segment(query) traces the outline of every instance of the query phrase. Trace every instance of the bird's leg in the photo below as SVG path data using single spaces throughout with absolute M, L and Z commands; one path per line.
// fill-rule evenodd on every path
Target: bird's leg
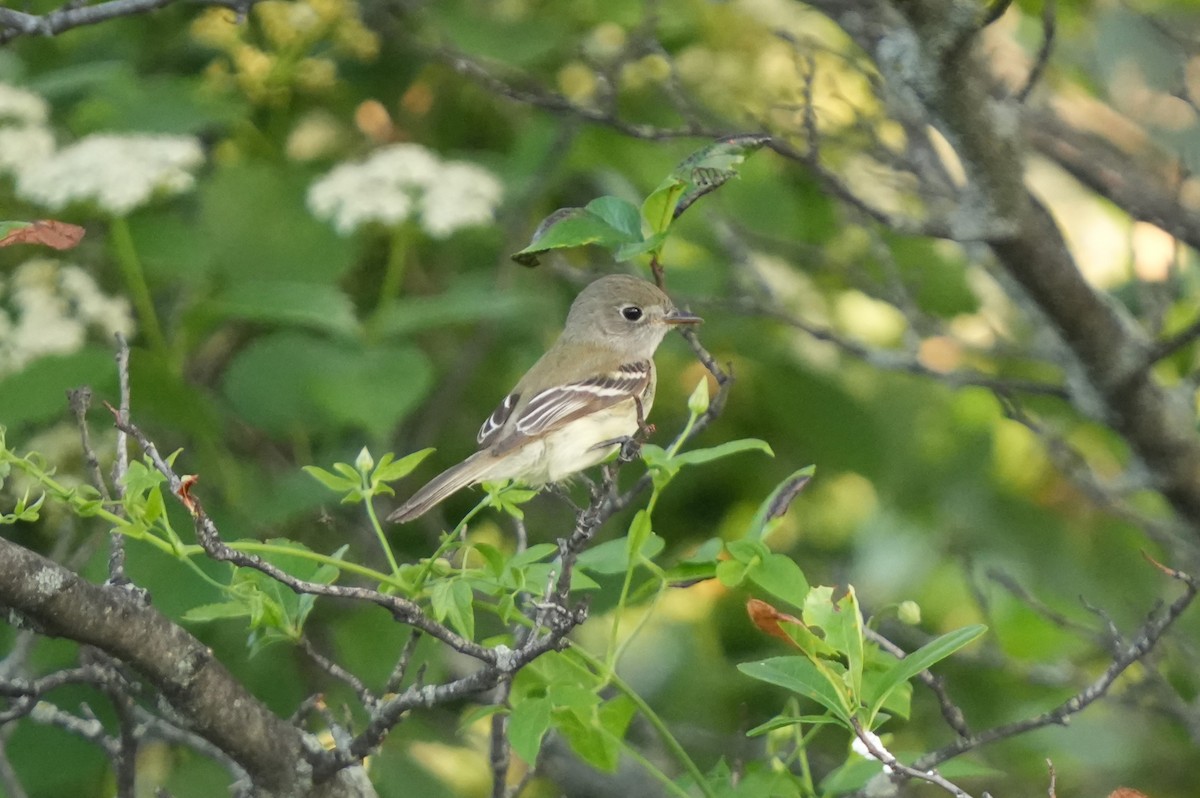
M 646 422 L 643 403 L 640 397 L 634 397 L 636 413 L 637 428 L 633 435 L 622 440 L 618 462 L 628 462 L 639 458 L 642 442 L 656 431 L 655 425 Z

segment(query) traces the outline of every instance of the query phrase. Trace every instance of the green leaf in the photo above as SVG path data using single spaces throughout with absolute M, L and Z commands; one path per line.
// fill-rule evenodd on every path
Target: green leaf
M 360 327 L 352 301 L 339 289 L 332 285 L 280 280 L 269 281 L 251 280 L 232 285 L 225 295 L 211 301 L 204 309 L 219 319 L 234 319 L 307 328 L 343 336 L 357 335 Z
M 832 599 L 833 587 L 811 588 L 803 604 L 803 619 L 807 625 L 821 628 L 826 642 L 847 658 L 848 665 L 847 674 L 852 695 L 857 697 L 862 695 L 862 675 L 864 664 L 863 621 L 853 586 L 849 586 L 845 595 L 835 604 Z
M 549 685 L 549 695 L 556 709 L 570 711 L 582 719 L 591 719 L 594 709 L 603 701 L 594 691 L 588 687 L 564 680 L 555 682 Z
M 391 482 L 403 478 L 413 471 L 428 455 L 436 450 L 432 448 L 426 448 L 407 455 L 396 461 L 392 461 L 392 453 L 385 454 L 372 474 L 372 478 L 380 482 Z
M 640 230 L 633 233 L 612 224 L 605 218 L 586 208 L 563 208 L 548 216 L 535 232 L 530 244 L 512 256 L 513 260 L 525 266 L 536 266 L 539 262 L 537 256 L 549 250 L 595 244 L 614 250 L 620 245 L 641 240 Z M 620 217 L 620 211 L 611 203 L 601 203 L 602 211 Z M 618 224 L 625 223 L 617 217 Z
M 637 561 L 641 555 L 643 547 L 649 539 L 652 533 L 651 520 L 649 513 L 644 508 L 638 510 L 630 526 L 627 539 L 627 558 L 630 563 Z
M 627 539 L 619 538 L 597 545 L 580 555 L 576 563 L 579 568 L 601 575 L 623 573 L 630 568 L 629 545 Z M 652 532 L 641 549 L 641 555 L 647 559 L 651 559 L 659 554 L 665 547 L 665 540 Z
M 626 262 L 642 254 L 661 249 L 666 239 L 665 232 L 656 233 L 645 239 L 620 245 L 614 252 L 614 259 L 618 262 Z
M 536 762 L 543 737 L 550 728 L 552 704 L 549 698 L 543 696 L 520 701 L 513 708 L 508 727 L 508 736 L 514 752 L 532 767 Z
M 770 446 L 764 441 L 757 439 L 739 439 L 708 448 L 688 451 L 677 455 L 670 461 L 677 466 L 689 465 L 696 465 L 709 462 L 735 454 L 748 451 L 761 451 L 773 457 L 774 453 Z
M 664 234 L 675 217 L 674 213 L 676 205 L 686 188 L 686 182 L 677 177 L 672 175 L 665 178 L 643 202 L 641 213 L 652 234 Z
M 641 240 L 641 216 L 638 208 L 634 205 L 623 199 L 613 196 L 601 196 L 588 203 L 585 207 L 587 211 L 603 220 L 613 228 L 627 235 L 631 241 Z
M 65 407 L 64 398 L 65 392 L 80 385 L 91 385 L 97 396 L 116 396 L 116 377 L 111 350 L 97 346 L 87 346 L 70 355 L 49 355 L 37 358 L 19 370 L 0 379 L 0 420 L 14 431 L 27 424 L 56 422 L 62 419 Z
M 472 640 L 474 636 L 474 626 L 473 591 L 466 580 L 457 578 L 437 581 L 431 591 L 431 602 L 434 615 L 439 621 L 444 621 L 465 637 Z
M 573 751 L 585 761 L 603 772 L 615 772 L 619 763 L 620 743 L 597 727 L 593 719 L 584 720 L 572 712 L 555 712 L 554 717 L 554 724 L 564 736 Z
M 507 565 L 512 568 L 520 568 L 542 560 L 546 557 L 558 551 L 558 547 L 554 544 L 550 543 L 542 543 L 530 546 L 523 552 L 513 554 L 509 559 Z
M 730 179 L 737 176 L 736 168 L 751 154 L 770 141 L 770 137 L 763 135 L 740 135 L 723 138 L 689 156 L 674 170 L 673 175 L 684 184 L 685 188 L 672 211 L 673 218 L 677 218 L 700 197 L 714 190 Z
M 803 572 L 795 561 L 783 554 L 771 552 L 756 565 L 746 570 L 750 580 L 774 596 L 799 608 L 803 607 L 809 586 Z
M 810 465 L 794 472 L 782 481 L 760 505 L 750 524 L 747 537 L 755 539 L 765 539 L 772 527 L 772 522 L 783 516 L 794 498 L 805 487 L 815 474 L 815 465 Z
M 183 622 L 209 622 L 214 620 L 248 616 L 250 612 L 248 606 L 241 602 L 230 601 L 226 602 L 203 605 L 189 609 L 182 617 Z
M 623 740 L 632 719 L 636 712 L 636 704 L 627 695 L 621 694 L 603 703 L 598 710 L 598 719 L 602 730 L 618 741 Z
M 734 588 L 740 585 L 745 579 L 747 568 L 745 564 L 736 560 L 725 560 L 716 564 L 715 575 L 720 584 L 728 588 Z
M 769 141 L 769 137 L 761 135 L 744 135 L 722 138 L 694 153 L 677 166 L 669 176 L 647 197 L 642 207 L 642 215 L 652 233 L 663 233 L 670 227 L 671 223 L 698 199 L 737 175 L 736 168 L 751 154 Z
M 839 719 L 826 715 L 803 715 L 798 717 L 786 716 L 777 716 L 746 732 L 746 736 L 751 737 L 759 736 L 780 728 L 787 728 L 798 724 L 813 725 L 837 724 Z
M 337 493 L 344 493 L 359 487 L 359 480 L 336 475 L 317 466 L 302 466 L 303 471 L 331 490 Z
M 481 322 L 537 318 L 544 314 L 548 305 L 546 297 L 515 289 L 498 292 L 490 285 L 477 285 L 469 282 L 464 286 L 455 286 L 443 293 L 427 296 L 406 296 L 387 304 L 376 313 L 371 322 L 372 332 L 383 338 L 392 338 L 453 325 L 475 325 Z
M 873 718 L 893 689 L 977 639 L 987 631 L 987 627 L 983 625 L 970 625 L 943 635 L 931 641 L 899 661 L 879 680 L 872 695 L 864 697 L 864 701 L 868 706 L 868 719 Z
M 371 346 L 355 341 L 333 341 L 305 332 L 290 330 L 259 337 L 237 355 L 226 373 L 223 389 L 234 408 L 244 420 L 275 436 L 289 437 L 301 430 L 324 429 L 327 433 L 338 427 L 360 428 L 381 441 L 423 399 L 433 383 L 433 369 L 427 357 L 416 347 L 394 344 Z
M 830 711 L 849 726 L 852 709 L 844 685 L 838 683 L 836 679 L 820 669 L 804 656 L 788 656 L 737 665 L 738 669 L 747 675 L 758 680 L 777 685 L 815 701 Z

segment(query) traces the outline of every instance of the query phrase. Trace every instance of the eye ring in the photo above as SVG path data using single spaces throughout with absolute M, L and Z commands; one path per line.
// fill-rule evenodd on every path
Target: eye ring
M 631 305 L 622 308 L 620 312 L 623 317 L 627 320 L 633 322 L 639 321 L 643 316 L 643 311 L 639 306 Z

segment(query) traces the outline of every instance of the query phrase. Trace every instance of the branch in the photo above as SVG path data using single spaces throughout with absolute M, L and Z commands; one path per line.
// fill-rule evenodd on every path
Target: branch
M 1053 710 L 1029 719 L 1000 726 L 960 739 L 919 759 L 913 766 L 920 770 L 928 769 L 961 754 L 986 744 L 1052 725 L 1065 725 L 1070 718 L 1107 693 L 1114 683 L 1129 667 L 1143 658 L 1151 651 L 1169 628 L 1192 603 L 1200 589 L 1200 581 L 1190 575 L 1153 563 L 1161 570 L 1185 585 L 1184 593 L 1167 607 L 1153 610 L 1134 638 L 1118 652 L 1103 674 L 1082 690 Z
M 145 14 L 173 4 L 180 0 L 111 0 L 97 4 L 78 6 L 71 3 L 49 13 L 37 15 L 0 7 L 0 45 L 23 35 L 53 36 L 74 28 L 101 23 L 113 19 Z M 233 9 L 244 16 L 256 0 L 188 0 L 193 4 L 219 6 Z
M 117 426 L 135 439 L 157 470 L 166 477 L 171 491 L 191 513 L 198 542 L 211 559 L 259 571 L 298 593 L 343 598 L 375 604 L 388 610 L 398 621 L 414 627 L 445 643 L 461 653 L 489 664 L 496 664 L 497 650 L 485 647 L 465 638 L 426 616 L 417 602 L 368 588 L 326 584 L 299 579 L 257 556 L 239 551 L 224 542 L 217 528 L 194 493 L 184 491 L 182 478 L 163 458 L 152 441 L 134 424 L 121 422 L 118 417 Z M 182 498 L 186 492 L 187 502 Z
M 1185 208 L 1179 201 L 1176 188 L 1165 172 L 1172 162 L 1166 155 L 1148 148 L 1140 153 L 1129 153 L 1097 135 L 1077 129 L 1052 112 L 1027 114 L 1025 129 L 1027 139 L 1034 148 L 1057 163 L 1078 180 L 1118 206 L 1133 218 L 1153 224 L 1196 249 L 1200 249 L 1200 215 Z
M 67 638 L 97 648 L 132 666 L 163 694 L 171 706 L 191 721 L 193 729 L 243 767 L 261 789 L 282 795 L 309 795 L 312 787 L 297 765 L 304 762 L 301 731 L 281 720 L 247 690 L 215 657 L 208 647 L 124 588 L 95 586 L 44 557 L 0 537 L 0 603 L 36 624 L 45 635 Z
M 864 745 L 871 756 L 883 764 L 885 773 L 889 774 L 893 781 L 901 781 L 909 779 L 916 779 L 936 785 L 957 798 L 972 798 L 966 791 L 930 768 L 912 767 L 900 763 L 892 753 L 879 744 L 877 737 L 864 729 L 857 717 L 851 717 L 851 723 L 856 736 Z

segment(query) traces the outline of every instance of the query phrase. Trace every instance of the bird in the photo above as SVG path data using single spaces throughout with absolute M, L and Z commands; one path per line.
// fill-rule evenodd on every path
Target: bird
M 676 326 L 700 324 L 702 318 L 677 307 L 658 286 L 630 275 L 616 274 L 601 277 L 583 288 L 572 304 L 560 336 L 505 397 L 483 423 L 477 435 L 478 451 L 430 480 L 387 517 L 390 522 L 406 523 L 419 517 L 457 491 L 485 481 L 515 480 L 531 488 L 557 483 L 606 459 L 643 429 L 655 395 L 656 373 L 653 356 L 667 333 Z

